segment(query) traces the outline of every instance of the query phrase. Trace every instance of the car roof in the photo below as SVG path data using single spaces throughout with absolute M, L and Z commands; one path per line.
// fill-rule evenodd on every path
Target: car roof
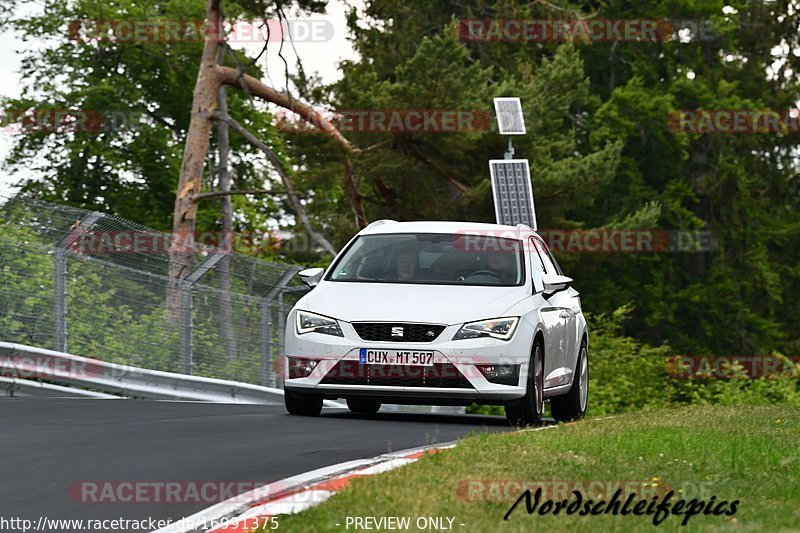
M 493 236 L 511 238 L 519 238 L 524 234 L 536 233 L 529 227 L 521 224 L 517 226 L 472 222 L 446 221 L 415 221 L 399 222 L 392 220 L 379 220 L 370 224 L 359 232 L 360 235 L 407 233 L 443 233 L 448 234 L 471 233 L 487 234 Z

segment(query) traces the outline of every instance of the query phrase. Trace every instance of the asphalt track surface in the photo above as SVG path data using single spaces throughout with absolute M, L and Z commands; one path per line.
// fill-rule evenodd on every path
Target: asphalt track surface
M 36 524 L 41 516 L 51 519 L 180 519 L 216 503 L 191 501 L 177 503 L 162 501 L 111 502 L 119 496 L 128 497 L 130 493 L 120 491 L 118 482 L 181 482 L 187 488 L 189 483 L 218 482 L 267 483 L 333 464 L 419 446 L 456 440 L 473 432 L 495 432 L 511 430 L 503 418 L 472 415 L 385 413 L 358 416 L 341 409 L 327 409 L 317 418 L 287 416 L 282 406 L 268 406 L 127 400 L 104 400 L 61 398 L 0 398 L 0 518 L 30 519 Z M 116 493 L 96 504 L 80 492 L 89 483 L 97 483 L 99 497 L 103 487 L 114 487 Z

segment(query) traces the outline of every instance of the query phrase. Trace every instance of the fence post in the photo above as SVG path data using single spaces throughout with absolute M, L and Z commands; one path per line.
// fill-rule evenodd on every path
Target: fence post
M 212 254 L 205 258 L 203 262 L 188 275 L 179 281 L 179 288 L 181 295 L 181 361 L 183 374 L 193 375 L 193 334 L 192 311 L 192 286 L 228 254 L 224 251 L 220 251 Z
M 284 297 L 285 291 L 281 290 L 278 296 L 278 352 L 279 356 L 285 354 L 285 339 L 286 317 L 285 304 Z
M 181 367 L 184 374 L 191 375 L 193 370 L 193 334 L 192 329 L 193 325 L 192 316 L 192 284 L 184 281 L 179 281 L 181 318 L 180 323 L 181 355 Z
M 262 386 L 271 386 L 271 348 L 272 326 L 271 309 L 269 303 L 264 297 L 259 300 L 260 322 L 260 343 L 261 365 L 261 378 L 260 382 Z
M 64 249 L 57 246 L 54 251 L 55 283 L 55 295 L 54 310 L 55 328 L 54 350 L 58 352 L 67 352 L 66 325 L 67 312 L 66 307 L 66 296 L 67 270 L 66 253 Z
M 97 212 L 91 212 L 73 225 L 68 234 L 54 244 L 54 269 L 55 281 L 54 288 L 55 292 L 54 299 L 54 351 L 67 353 L 67 254 L 67 250 L 82 234 L 86 232 L 102 218 L 104 214 Z
M 282 294 L 288 283 L 302 268 L 293 265 L 286 270 L 276 284 L 260 301 L 261 323 L 261 363 L 262 369 L 261 374 L 263 386 L 277 386 L 277 380 L 271 369 L 272 363 L 273 341 L 273 332 L 272 309 L 271 305 L 276 295 Z M 283 339 L 283 329 L 279 333 L 279 339 Z

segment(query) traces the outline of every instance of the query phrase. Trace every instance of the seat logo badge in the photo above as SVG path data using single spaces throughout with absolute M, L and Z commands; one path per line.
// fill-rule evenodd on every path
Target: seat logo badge
M 436 333 L 430 330 L 426 332 L 426 335 L 429 337 L 434 337 Z
M 404 334 L 403 327 L 392 327 L 391 330 L 391 336 L 396 337 L 403 337 Z

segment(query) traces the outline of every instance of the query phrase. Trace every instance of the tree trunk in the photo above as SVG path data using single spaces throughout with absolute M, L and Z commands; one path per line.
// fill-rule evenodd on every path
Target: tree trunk
M 182 242 L 190 237 L 194 241 L 197 204 L 193 198 L 193 194 L 200 192 L 202 180 L 212 127 L 212 116 L 216 107 L 219 82 L 216 72 L 221 33 L 220 0 L 207 0 L 206 36 L 201 62 L 194 90 L 190 124 L 187 133 L 175 204 L 173 223 L 173 239 Z M 175 246 L 174 240 L 169 252 L 170 258 L 169 273 L 170 283 L 168 288 L 167 303 L 173 317 L 178 316 L 180 297 L 178 282 L 190 273 L 194 265 L 194 256 L 192 251 L 183 246 Z
M 221 292 L 219 302 L 220 332 L 223 342 L 223 348 L 227 358 L 231 360 L 237 360 L 237 343 L 231 297 L 230 256 L 221 260 L 216 269 L 219 286 Z M 219 157 L 219 191 L 224 193 L 231 191 L 231 173 L 229 167 L 230 144 L 228 127 L 227 123 L 220 121 L 217 125 Z M 230 195 L 222 195 L 221 200 L 221 208 L 222 220 L 221 229 L 223 250 L 232 251 L 233 235 L 233 215 L 232 200 Z M 227 89 L 224 85 L 218 88 L 218 107 L 221 113 L 227 114 Z M 223 47 L 219 54 L 221 64 L 224 60 L 225 51 Z

